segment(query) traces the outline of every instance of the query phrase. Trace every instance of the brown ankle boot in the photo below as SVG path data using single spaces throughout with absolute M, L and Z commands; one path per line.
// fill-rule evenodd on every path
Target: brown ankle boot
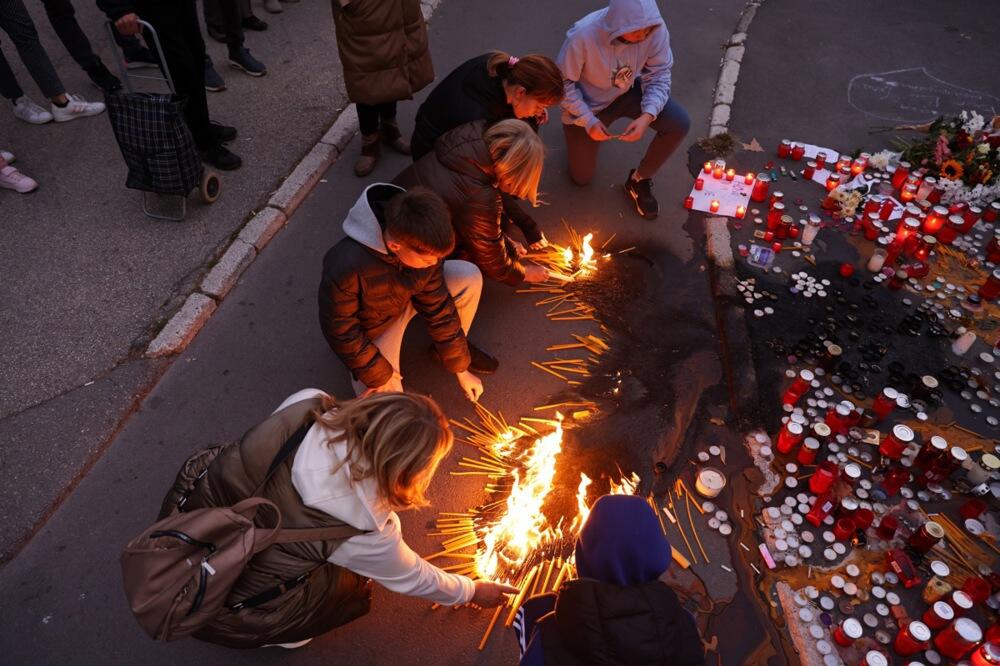
M 380 153 L 380 134 L 378 132 L 368 135 L 362 135 L 361 153 L 355 165 L 355 174 L 359 177 L 364 177 L 369 175 L 373 170 L 377 163 Z
M 397 152 L 404 155 L 411 155 L 411 150 L 410 143 L 403 136 L 397 125 L 394 121 L 387 122 L 383 121 L 381 127 L 382 141 L 387 145 Z

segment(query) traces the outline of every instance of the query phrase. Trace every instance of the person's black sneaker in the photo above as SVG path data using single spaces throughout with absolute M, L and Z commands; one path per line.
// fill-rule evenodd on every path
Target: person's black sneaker
M 658 203 L 652 192 L 652 183 L 650 178 L 635 180 L 633 177 L 635 170 L 633 169 L 629 174 L 626 182 L 624 186 L 625 191 L 632 199 L 636 207 L 637 211 L 643 218 L 651 220 L 656 218 L 658 214 Z
M 218 143 L 228 143 L 236 139 L 237 135 L 237 129 L 234 127 L 221 124 L 214 121 L 210 121 L 210 126 L 214 137 Z
M 222 43 L 226 43 L 226 32 L 222 27 L 209 24 L 206 24 L 206 30 L 209 36 L 216 41 Z
M 242 27 L 245 29 L 257 31 L 265 31 L 268 27 L 267 23 L 255 15 L 251 15 L 242 19 Z
M 250 76 L 259 77 L 264 75 L 268 72 L 265 66 L 254 58 L 246 48 L 242 48 L 237 52 L 229 54 L 229 63 L 231 67 L 241 70 Z
M 234 170 L 240 168 L 242 164 L 242 159 L 221 145 L 220 145 L 201 151 L 201 156 L 203 161 L 216 168 L 222 170 Z
M 468 343 L 471 359 L 468 370 L 479 375 L 487 375 L 495 373 L 499 366 L 499 361 L 493 356 L 471 343 Z M 429 353 L 432 359 L 439 364 L 443 365 L 443 361 L 435 346 L 431 345 L 429 349 Z
M 224 80 L 215 69 L 210 58 L 206 54 L 205 61 L 205 90 L 211 92 L 220 92 L 226 90 L 226 85 Z
M 103 63 L 99 63 L 84 69 L 91 81 L 102 90 L 105 94 L 109 94 L 121 89 L 122 85 L 121 81 L 109 71 Z
M 148 48 L 141 46 L 133 47 L 124 51 L 126 68 L 130 70 L 144 68 L 159 68 L 159 61 L 156 55 Z

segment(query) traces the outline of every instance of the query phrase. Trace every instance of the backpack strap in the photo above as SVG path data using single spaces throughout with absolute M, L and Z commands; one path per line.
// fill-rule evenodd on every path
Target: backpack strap
M 343 540 L 357 535 L 369 533 L 368 531 L 359 529 L 345 523 L 344 525 L 316 528 L 291 528 L 279 530 L 271 543 L 287 543 L 316 541 Z
M 314 422 L 311 418 L 292 434 L 292 435 L 282 446 L 277 453 L 269 466 L 265 475 L 259 484 L 250 495 L 255 496 L 259 494 L 276 471 L 300 445 Z

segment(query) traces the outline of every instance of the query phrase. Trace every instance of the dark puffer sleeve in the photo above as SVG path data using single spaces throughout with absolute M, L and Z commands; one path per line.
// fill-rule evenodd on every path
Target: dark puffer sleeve
M 453 373 L 463 372 L 469 368 L 470 356 L 467 340 L 463 331 L 456 307 L 444 281 L 442 264 L 438 263 L 423 290 L 411 297 L 414 307 L 426 321 L 431 336 L 447 370 Z
M 524 281 L 524 268 L 516 258 L 510 253 L 504 240 L 501 225 L 501 214 L 503 210 L 503 202 L 497 191 L 492 186 L 477 184 L 470 192 L 464 203 L 457 210 L 453 210 L 453 223 L 462 246 L 471 261 L 477 265 L 486 277 L 509 285 L 517 285 Z
M 363 329 L 358 315 L 359 305 L 360 278 L 356 271 L 345 271 L 340 275 L 332 271 L 325 264 L 323 277 L 319 290 L 319 311 L 321 328 L 329 345 L 356 378 L 372 389 L 384 384 L 392 377 L 393 368 Z

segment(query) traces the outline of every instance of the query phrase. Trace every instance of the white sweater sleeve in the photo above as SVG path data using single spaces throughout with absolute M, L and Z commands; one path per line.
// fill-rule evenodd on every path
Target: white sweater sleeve
M 434 602 L 449 605 L 465 604 L 472 599 L 474 592 L 474 582 L 469 578 L 445 572 L 420 557 L 403 541 L 398 516 L 392 513 L 382 530 L 349 538 L 339 545 L 329 558 L 330 562 L 372 579 L 394 592 L 418 597 Z

